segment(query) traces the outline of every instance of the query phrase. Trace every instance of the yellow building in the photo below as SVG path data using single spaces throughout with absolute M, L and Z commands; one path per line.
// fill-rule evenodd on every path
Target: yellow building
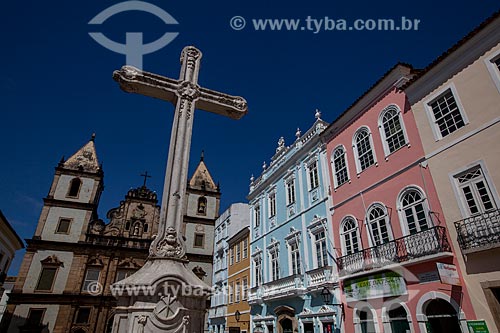
M 231 333 L 250 333 L 250 307 L 247 302 L 248 296 L 248 290 L 250 282 L 250 267 L 249 228 L 245 227 L 240 231 L 228 240 L 229 253 L 228 262 L 228 302 L 226 318 L 226 332 Z

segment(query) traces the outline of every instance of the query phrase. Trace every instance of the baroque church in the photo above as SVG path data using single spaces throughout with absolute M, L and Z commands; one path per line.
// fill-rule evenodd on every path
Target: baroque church
M 56 333 L 71 332 L 111 332 L 116 302 L 110 291 L 110 285 L 132 274 L 142 267 L 148 255 L 150 243 L 157 233 L 160 211 L 157 194 L 146 186 L 147 173 L 142 186 L 129 190 L 118 206 L 108 211 L 106 218 L 108 223 L 99 217 L 97 211 L 100 198 L 104 188 L 104 173 L 98 161 L 93 134 L 92 139 L 67 160 L 62 159 L 55 169 L 55 174 L 43 207 L 34 236 L 27 240 L 27 249 L 9 300 L 8 308 L 0 327 L 0 332 L 52 332 Z M 185 237 L 189 262 L 188 267 L 201 279 L 211 286 L 214 224 L 219 214 L 220 188 L 213 180 L 204 162 L 203 155 L 187 187 L 183 231 Z

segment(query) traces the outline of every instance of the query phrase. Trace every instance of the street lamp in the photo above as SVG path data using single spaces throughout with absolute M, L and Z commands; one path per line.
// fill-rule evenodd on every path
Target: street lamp
M 239 322 L 241 317 L 241 314 L 238 309 L 235 313 L 235 318 L 237 322 Z
M 342 303 L 332 303 L 332 295 L 329 289 L 325 286 L 322 291 L 321 294 L 322 297 L 325 304 L 329 305 L 338 306 L 341 308 L 342 313 L 342 317 L 344 317 L 344 304 Z

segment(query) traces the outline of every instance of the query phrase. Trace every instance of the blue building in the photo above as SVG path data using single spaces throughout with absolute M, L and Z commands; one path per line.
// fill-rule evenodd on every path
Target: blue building
M 297 130 L 295 142 L 287 147 L 282 137 L 278 142 L 278 146 L 269 166 L 264 163 L 263 172 L 257 179 L 251 178 L 249 198 L 251 221 L 251 288 L 249 294 L 249 303 L 251 307 L 251 332 L 261 333 L 331 333 L 338 332 L 342 318 L 342 309 L 335 304 L 339 303 L 338 275 L 334 266 L 335 248 L 332 242 L 331 217 L 329 210 L 331 200 L 328 177 L 328 164 L 326 158 L 326 146 L 321 142 L 319 134 L 329 125 L 320 118 L 320 112 L 316 110 L 316 120 L 311 128 L 304 134 Z M 326 301 L 322 295 L 327 290 L 330 294 L 331 301 Z

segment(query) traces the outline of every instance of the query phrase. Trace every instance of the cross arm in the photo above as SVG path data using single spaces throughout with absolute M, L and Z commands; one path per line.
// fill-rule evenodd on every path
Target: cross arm
M 121 89 L 130 93 L 135 93 L 148 96 L 175 103 L 177 97 L 176 93 L 179 87 L 179 81 L 174 79 L 158 75 L 140 70 L 132 66 L 124 66 L 120 70 L 113 71 L 113 79 L 119 83 Z
M 227 94 L 204 88 L 200 88 L 200 93 L 199 98 L 196 104 L 197 108 L 210 112 L 222 115 L 236 120 L 242 118 L 248 111 L 247 103 L 245 99 L 238 96 L 234 96 Z

